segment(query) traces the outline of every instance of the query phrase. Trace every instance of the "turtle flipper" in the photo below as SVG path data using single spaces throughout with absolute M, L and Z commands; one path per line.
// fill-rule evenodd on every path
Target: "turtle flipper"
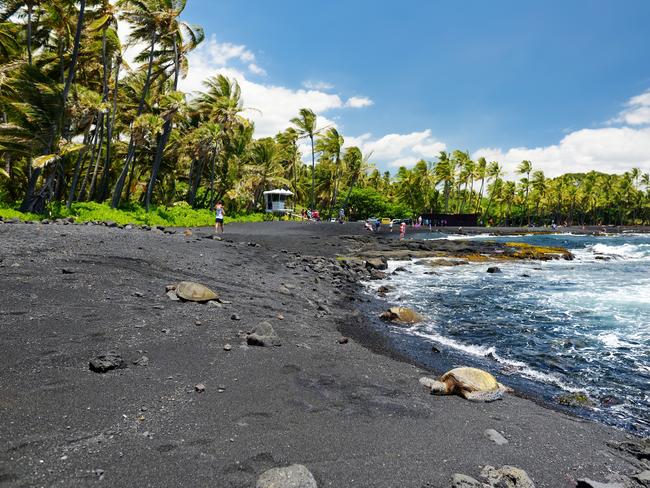
M 493 401 L 500 400 L 503 396 L 503 391 L 500 389 L 489 391 L 475 391 L 471 392 L 467 391 L 464 391 L 460 394 L 466 399 L 472 401 L 492 402 Z
M 437 380 L 432 378 L 426 377 L 422 377 L 419 381 L 421 385 L 430 390 L 431 394 L 444 395 L 448 394 L 448 387 L 446 383 Z
M 498 383 L 498 389 L 505 393 L 513 393 L 514 391 L 513 389 L 507 386 L 500 383 Z

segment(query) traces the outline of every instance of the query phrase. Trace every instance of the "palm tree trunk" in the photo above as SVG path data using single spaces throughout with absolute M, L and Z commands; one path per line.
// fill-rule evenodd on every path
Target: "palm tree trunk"
M 84 135 L 83 145 L 85 146 L 79 153 L 75 167 L 75 171 L 72 183 L 70 188 L 67 202 L 66 207 L 70 209 L 73 201 L 81 171 L 81 164 L 85 155 L 86 149 L 88 142 L 90 131 L 89 127 Z
M 62 96 L 63 102 L 62 113 L 62 117 L 64 116 L 67 99 L 75 73 L 75 68 L 79 52 L 80 42 L 84 19 L 85 8 L 86 0 L 81 0 L 80 5 L 74 41 L 71 63 L 66 80 Z
M 115 82 L 114 87 L 112 113 L 108 119 L 107 117 L 106 126 L 107 135 L 106 138 L 106 156 L 100 191 L 100 200 L 103 201 L 108 197 L 108 185 L 110 173 L 113 130 L 117 106 L 118 83 L 120 67 L 122 60 L 120 55 L 116 59 Z
M 146 210 L 148 213 L 154 186 L 158 175 L 158 174 L 162 160 L 164 149 L 167 143 L 172 127 L 173 113 L 169 119 L 165 122 L 162 135 L 159 141 L 152 169 L 151 177 L 148 185 L 145 203 Z M 173 39 L 174 61 L 174 83 L 173 88 L 177 92 L 180 69 L 180 64 L 179 53 L 175 35 Z
M 28 63 L 31 67 L 32 64 L 32 11 L 33 7 L 30 1 L 27 7 L 27 41 Z
M 99 120 L 100 113 L 98 112 L 96 125 L 91 144 L 91 150 L 89 163 L 88 168 L 85 173 L 83 181 L 79 192 L 78 199 L 80 201 L 85 199 L 86 189 L 88 185 L 88 181 L 90 177 L 90 171 L 92 164 L 95 159 L 95 152 L 97 147 L 97 143 L 99 132 L 98 128 Z
M 99 122 L 100 125 L 99 129 L 97 157 L 95 163 L 89 191 L 88 196 L 91 201 L 95 195 L 97 177 L 98 173 L 99 165 L 101 159 L 102 149 L 102 144 L 104 129 L 104 113 L 102 112 L 100 113 Z
M 312 178 L 311 201 L 311 210 L 315 209 L 315 160 L 314 145 L 314 141 L 313 134 L 310 134 L 311 145 L 312 163 L 312 175 L 311 173 Z
M 129 171 L 129 167 L 135 153 L 135 146 L 133 138 L 133 131 L 131 131 L 130 139 L 124 166 L 115 187 L 111 204 L 111 208 L 117 208 L 120 202 L 121 196 L 126 178 Z M 155 48 L 155 44 L 157 40 L 156 32 L 153 31 L 149 54 L 148 67 L 142 94 L 138 107 L 137 116 L 141 116 L 144 106 L 144 105 L 151 81 L 151 76 L 153 64 Z

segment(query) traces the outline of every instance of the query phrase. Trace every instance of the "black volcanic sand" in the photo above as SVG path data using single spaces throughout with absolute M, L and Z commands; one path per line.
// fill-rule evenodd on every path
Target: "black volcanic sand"
M 580 476 L 604 481 L 613 473 L 632 474 L 639 470 L 630 459 L 606 446 L 606 441 L 624 441 L 626 433 L 550 410 L 512 394 L 495 403 L 472 403 L 457 397 L 435 397 L 424 392 L 417 381 L 425 372 L 404 361 L 385 339 L 371 330 L 355 280 L 342 272 L 334 255 L 354 252 L 369 241 L 343 235 L 363 233 L 361 224 L 272 223 L 227 225 L 223 242 L 211 239 L 212 229 L 195 229 L 193 235 L 78 225 L 0 224 L 0 486 L 22 486 L 253 487 L 259 474 L 272 467 L 301 463 L 310 469 L 321 487 L 447 487 L 454 472 L 478 477 L 482 465 L 513 465 L 526 470 L 538 487 L 571 487 Z M 199 281 L 215 289 L 226 303 L 216 305 L 171 301 L 165 294 L 165 285 L 183 280 Z M 262 320 L 270 321 L 280 337 L 281 347 L 248 347 L 243 335 Z M 129 367 L 100 374 L 89 371 L 88 360 L 108 351 L 120 353 Z M 497 429 L 510 443 L 497 446 L 483 434 L 486 429 Z M 148 366 L 132 364 L 143 355 L 149 358 Z M 346 345 L 337 342 L 343 333 L 353 338 Z M 205 392 L 194 391 L 201 382 Z

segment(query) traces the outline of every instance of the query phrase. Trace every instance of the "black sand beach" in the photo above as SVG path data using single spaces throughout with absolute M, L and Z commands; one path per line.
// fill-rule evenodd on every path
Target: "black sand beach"
M 270 468 L 298 463 L 307 466 L 321 487 L 448 487 L 455 472 L 478 478 L 483 466 L 511 465 L 525 470 L 538 487 L 574 487 L 580 477 L 606 482 L 647 469 L 640 460 L 611 447 L 613 443 L 635 440 L 624 432 L 572 417 L 511 394 L 494 403 L 473 403 L 456 396 L 429 396 L 418 383 L 419 377 L 445 371 L 425 371 L 407 362 L 369 326 L 356 279 L 342 269 L 336 255 L 353 253 L 373 239 L 349 237 L 363 233 L 361 224 L 274 223 L 228 225 L 222 240 L 212 240 L 212 229 L 194 229 L 193 235 L 87 225 L 0 224 L 0 486 L 254 487 L 259 474 Z M 198 281 L 217 291 L 223 303 L 201 304 L 169 300 L 164 286 L 184 280 Z M 248 347 L 244 334 L 266 319 L 278 334 L 281 346 Z M 109 351 L 120 353 L 128 367 L 99 374 L 89 370 L 89 360 Z M 500 432 L 509 442 L 500 446 L 484 434 L 489 428 Z M 615 486 L 643 486 L 628 479 Z

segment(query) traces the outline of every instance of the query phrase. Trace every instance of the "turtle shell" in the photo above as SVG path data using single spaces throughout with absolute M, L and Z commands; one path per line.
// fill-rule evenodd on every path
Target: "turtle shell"
M 389 320 L 396 321 L 407 324 L 414 324 L 422 321 L 423 317 L 418 313 L 411 309 L 404 307 L 391 307 L 384 316 L 388 318 Z
M 184 300 L 198 302 L 204 302 L 217 299 L 218 295 L 210 289 L 203 285 L 195 282 L 184 281 L 179 283 L 176 287 L 176 293 L 178 297 Z
M 473 392 L 474 391 L 480 392 L 498 390 L 498 383 L 494 376 L 487 372 L 477 368 L 465 367 L 461 367 L 450 370 L 441 377 L 441 381 L 452 379 L 456 382 L 457 386 L 467 391 Z

